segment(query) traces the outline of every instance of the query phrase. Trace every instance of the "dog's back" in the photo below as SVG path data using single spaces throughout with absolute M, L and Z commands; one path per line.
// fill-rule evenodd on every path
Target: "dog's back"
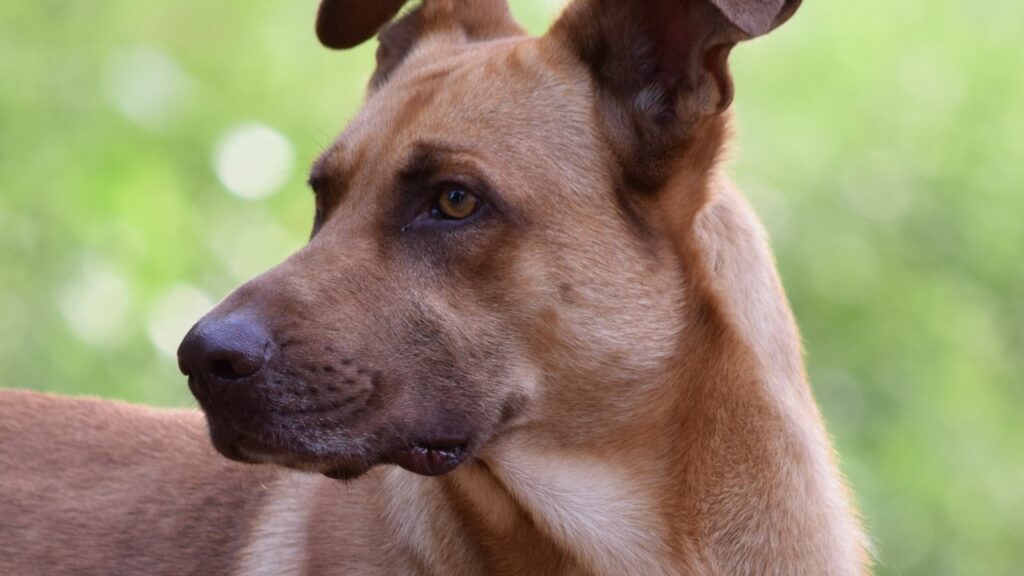
M 79 576 L 243 574 L 247 576 L 291 574 L 318 575 L 345 573 L 374 574 L 395 567 L 395 559 L 387 560 L 382 551 L 387 539 L 381 531 L 380 470 L 355 483 L 338 483 L 312 474 L 232 463 L 214 452 L 201 413 L 187 410 L 160 410 L 95 399 L 73 399 L 30 392 L 1 390 L 0 405 L 0 576 L 72 574 Z
M 0 574 L 14 575 L 51 574 L 224 574 L 245 536 L 241 532 L 261 505 L 260 482 L 268 482 L 277 472 L 269 469 L 249 470 L 218 457 L 210 447 L 200 413 L 184 411 L 161 411 L 89 399 L 68 399 L 26 392 L 6 391 L 0 392 L 0 530 Z M 230 514 L 212 512 L 228 509 Z

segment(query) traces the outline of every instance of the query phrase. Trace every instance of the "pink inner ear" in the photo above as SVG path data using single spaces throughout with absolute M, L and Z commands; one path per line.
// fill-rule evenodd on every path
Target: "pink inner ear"
M 705 0 L 655 0 L 645 4 L 643 16 L 651 35 L 657 72 L 657 80 L 670 98 L 681 91 L 696 90 L 711 77 L 718 92 L 717 112 L 721 112 L 731 104 L 733 97 L 733 87 L 728 69 L 728 57 L 732 47 L 738 42 L 746 38 L 746 33 L 738 29 L 712 4 Z
M 775 21 L 786 2 L 785 0 L 710 0 L 722 13 L 729 21 L 749 36 L 754 37 L 762 35 L 770 31 L 773 27 Z
M 704 0 L 659 0 L 648 4 L 646 18 L 651 30 L 657 68 L 661 77 L 671 76 L 685 87 L 693 87 L 698 80 L 709 52 L 716 46 L 735 42 L 727 29 L 730 25 Z

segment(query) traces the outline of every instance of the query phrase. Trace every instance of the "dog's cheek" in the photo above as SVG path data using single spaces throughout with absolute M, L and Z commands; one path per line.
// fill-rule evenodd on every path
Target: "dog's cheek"
M 546 271 L 541 274 L 533 272 L 533 289 L 524 295 L 519 308 L 529 352 L 544 376 L 568 382 L 626 381 L 653 376 L 665 367 L 677 350 L 683 302 L 679 295 L 683 283 L 682 274 L 670 256 L 635 235 L 626 221 L 594 216 L 588 221 L 564 225 L 549 232 L 552 238 L 541 240 L 543 245 L 564 246 L 555 256 L 548 250 L 537 249 L 529 262 L 523 261 L 522 268 Z M 600 234 L 593 234 L 594 223 L 599 223 Z

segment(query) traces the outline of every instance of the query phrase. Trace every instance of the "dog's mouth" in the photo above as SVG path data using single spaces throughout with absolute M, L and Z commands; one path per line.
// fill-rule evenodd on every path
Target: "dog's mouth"
M 350 480 L 358 478 L 378 464 L 393 464 L 413 473 L 424 476 L 440 476 L 453 471 L 470 457 L 470 442 L 467 438 L 451 437 L 435 438 L 410 444 L 406 442 L 398 446 L 385 448 L 377 452 L 370 450 L 356 454 L 311 454 L 290 449 L 283 449 L 236 438 L 228 442 L 213 442 L 218 450 L 229 459 L 250 464 L 271 464 L 302 471 L 318 473 L 335 480 Z
M 468 442 L 463 439 L 436 439 L 423 443 L 418 443 L 410 447 L 399 450 L 390 456 L 390 461 L 408 471 L 425 476 L 439 476 L 449 473 L 461 464 L 466 458 L 468 454 Z
M 379 463 L 394 464 L 410 472 L 424 476 L 440 476 L 451 472 L 469 458 L 469 442 L 462 439 L 445 438 L 432 440 L 393 450 L 378 459 Z M 355 462 L 349 461 L 338 464 L 329 464 L 320 471 L 324 476 L 339 480 L 349 480 L 364 474 L 372 465 L 373 460 L 361 459 Z
M 358 478 L 379 464 L 392 464 L 422 476 L 439 476 L 449 473 L 471 457 L 476 435 L 460 416 L 446 412 L 414 422 L 403 423 L 401 417 L 390 418 L 380 412 L 375 419 L 351 419 L 349 412 L 339 413 L 339 407 L 321 398 L 324 409 L 301 411 L 286 411 L 274 403 L 281 397 L 268 398 L 245 388 L 237 387 L 219 395 L 197 395 L 206 414 L 211 439 L 216 450 L 229 459 L 250 464 L 269 464 L 345 480 Z M 196 380 L 189 377 L 190 386 Z

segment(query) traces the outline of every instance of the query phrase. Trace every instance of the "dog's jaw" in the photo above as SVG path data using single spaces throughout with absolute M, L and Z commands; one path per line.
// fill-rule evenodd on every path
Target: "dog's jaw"
M 419 442 L 391 441 L 382 442 L 369 439 L 323 444 L 311 451 L 308 446 L 290 445 L 272 445 L 255 442 L 250 438 L 239 436 L 232 432 L 226 433 L 211 422 L 210 427 L 215 448 L 228 459 L 247 464 L 270 464 L 302 471 L 318 473 L 330 478 L 340 480 L 354 480 L 364 475 L 373 467 L 384 464 L 393 464 L 413 473 L 424 476 L 441 476 L 449 473 L 471 458 L 473 453 L 473 444 L 468 436 L 447 436 L 433 438 Z

